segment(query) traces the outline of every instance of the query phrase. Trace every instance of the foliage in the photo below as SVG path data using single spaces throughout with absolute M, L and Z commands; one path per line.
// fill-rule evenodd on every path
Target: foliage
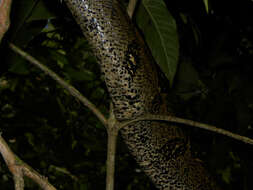
M 24 49 L 60 75 L 67 81 L 75 86 L 105 114 L 107 114 L 109 98 L 95 59 L 92 55 L 90 48 L 66 7 L 60 1 L 40 0 L 28 0 L 24 1 L 13 1 L 11 27 L 0 47 L 1 56 L 0 67 L 0 120 L 3 137 L 7 139 L 12 149 L 25 161 L 47 177 L 57 188 L 62 189 L 84 190 L 89 189 L 103 189 L 105 181 L 106 131 L 89 110 L 81 105 L 52 80 L 38 69 L 30 65 L 26 61 L 9 50 L 5 42 L 10 41 Z M 250 23 L 252 12 L 249 7 L 253 4 L 250 0 L 230 2 L 228 7 L 228 2 L 208 0 L 208 15 L 202 0 L 195 4 L 186 0 L 164 1 L 167 7 L 160 11 L 149 14 L 158 16 L 162 13 L 167 12 L 161 24 L 155 19 L 157 27 L 152 23 L 148 25 L 147 17 L 141 16 L 148 10 L 141 10 L 141 4 L 136 13 L 137 23 L 141 29 L 141 22 L 145 22 L 146 28 L 142 31 L 148 43 L 153 36 L 145 32 L 156 31 L 164 27 L 180 39 L 179 62 L 173 62 L 175 68 L 167 67 L 174 70 L 169 75 L 170 79 L 174 78 L 173 89 L 161 72 L 163 86 L 162 91 L 168 93 L 169 107 L 173 108 L 178 116 L 209 123 L 246 136 L 253 136 L 252 123 L 253 105 L 252 76 L 253 68 L 250 60 L 252 56 L 252 27 Z M 192 138 L 192 148 L 197 156 L 205 160 L 210 170 L 218 179 L 225 189 L 237 189 L 250 190 L 253 186 L 251 178 L 253 152 L 251 147 L 224 137 L 196 129 L 185 128 Z M 128 153 L 124 144 L 119 138 L 118 154 L 116 166 L 116 189 L 155 189 L 139 169 Z M 0 189 L 13 189 L 13 181 L 1 157 L 0 162 Z M 177 23 L 177 35 L 166 23 L 168 10 Z M 177 56 L 177 43 L 166 45 L 175 49 L 171 56 Z M 38 189 L 32 182 L 26 181 L 29 185 L 28 189 Z M 159 54 L 165 54 L 161 46 L 156 48 Z M 160 7 L 158 2 L 155 6 Z
M 168 11 L 165 4 L 162 0 L 143 0 L 137 11 L 136 17 L 138 26 L 140 27 L 151 50 L 153 56 L 160 67 L 170 82 L 171 86 L 173 84 L 173 80 L 176 73 L 178 61 L 179 44 L 178 39 L 175 21 L 171 15 Z

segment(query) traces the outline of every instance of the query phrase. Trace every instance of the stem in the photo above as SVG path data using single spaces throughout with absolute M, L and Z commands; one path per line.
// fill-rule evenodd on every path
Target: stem
M 111 102 L 110 104 L 110 115 L 108 120 L 107 131 L 108 136 L 107 145 L 107 155 L 106 168 L 107 172 L 106 177 L 106 190 L 114 190 L 114 182 L 115 164 L 116 148 L 117 138 L 119 130 L 119 125 L 117 121 L 113 112 L 113 106 Z
M 106 161 L 107 168 L 106 185 L 106 190 L 113 190 L 114 188 L 114 181 L 115 165 L 116 147 L 117 137 L 118 133 L 118 129 L 115 127 L 111 128 L 113 129 L 108 129 L 108 136 L 107 153 L 107 163 Z
M 124 122 L 120 124 L 119 129 L 120 129 L 133 123 L 139 121 L 149 120 L 149 121 L 153 120 L 160 121 L 165 121 L 177 123 L 184 124 L 188 126 L 191 126 L 203 129 L 210 131 L 227 136 L 234 139 L 241 141 L 245 143 L 253 145 L 253 139 L 233 133 L 229 131 L 215 127 L 215 126 L 202 123 L 195 121 L 190 120 L 177 117 L 174 116 L 158 115 L 147 114 L 138 118 L 128 121 Z

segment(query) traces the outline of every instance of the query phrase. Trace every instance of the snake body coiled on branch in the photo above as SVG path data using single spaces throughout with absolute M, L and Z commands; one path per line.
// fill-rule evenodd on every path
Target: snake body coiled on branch
M 158 76 L 154 61 L 144 42 L 133 25 L 118 1 L 114 0 L 65 0 L 66 3 L 90 44 L 98 61 L 114 106 L 114 113 L 117 120 L 122 121 L 136 118 L 141 115 L 148 113 L 154 114 L 160 112 L 160 107 L 162 103 L 159 92 Z M 121 129 L 121 134 L 131 153 L 143 170 L 151 179 L 158 189 L 179 190 L 214 190 L 218 189 L 205 170 L 201 162 L 191 156 L 189 143 L 186 137 L 180 128 L 173 125 L 155 121 L 140 121 Z

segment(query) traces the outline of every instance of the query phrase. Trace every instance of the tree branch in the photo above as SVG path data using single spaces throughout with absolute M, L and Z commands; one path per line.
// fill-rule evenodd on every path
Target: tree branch
M 13 176 L 15 185 L 15 190 L 24 190 L 24 176 L 26 176 L 30 178 L 35 182 L 44 190 L 56 190 L 56 188 L 51 185 L 48 181 L 46 177 L 44 177 L 37 172 L 29 166 L 14 154 L 11 150 L 6 142 L 2 137 L 0 134 L 0 153 L 1 153 L 6 164 Z
M 12 50 L 21 56 L 32 64 L 39 68 L 48 75 L 52 78 L 67 90 L 71 95 L 75 97 L 93 112 L 103 124 L 105 126 L 107 126 L 107 120 L 104 116 L 96 107 L 93 103 L 92 103 L 85 97 L 75 88 L 66 82 L 54 72 L 41 63 L 33 57 L 19 48 L 13 44 L 10 43 L 9 46 Z
M 10 14 L 11 4 L 12 0 L 0 0 L 0 43 L 4 35 L 8 29 L 10 25 L 10 20 L 9 16 Z
M 119 131 L 118 124 L 118 123 L 113 113 L 113 109 L 111 104 L 110 109 L 110 116 L 108 120 L 108 124 L 107 133 L 108 137 L 107 144 L 107 156 L 106 169 L 107 173 L 106 178 L 106 190 L 113 190 L 114 188 L 114 182 L 115 164 L 116 150 L 118 131 Z
M 249 144 L 253 145 L 253 139 L 243 136 L 233 133 L 223 129 L 218 128 L 214 126 L 198 122 L 186 119 L 180 118 L 173 116 L 159 115 L 155 115 L 147 114 L 136 119 L 124 122 L 120 124 L 120 129 L 133 123 L 138 121 L 149 120 L 165 121 L 178 123 L 187 125 L 203 129 L 210 131 L 227 136 L 232 138 L 243 142 Z
M 130 18 L 132 18 L 132 17 L 134 13 L 135 8 L 138 1 L 139 0 L 130 0 L 127 8 L 127 12 Z

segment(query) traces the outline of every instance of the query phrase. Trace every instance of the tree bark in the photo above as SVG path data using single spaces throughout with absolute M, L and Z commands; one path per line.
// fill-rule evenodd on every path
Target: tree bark
M 11 4 L 12 0 L 0 0 L 0 43 L 5 33 L 8 29 L 10 25 L 10 17 L 9 19 L 10 14 Z

